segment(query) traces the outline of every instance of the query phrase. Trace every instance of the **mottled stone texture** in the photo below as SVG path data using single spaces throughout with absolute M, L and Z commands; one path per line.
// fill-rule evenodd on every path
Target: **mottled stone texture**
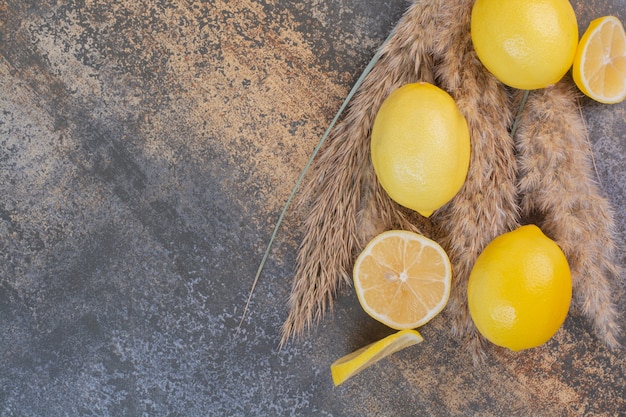
M 391 331 L 365 317 L 350 289 L 340 293 L 335 310 L 309 337 L 278 351 L 279 327 L 284 319 L 302 213 L 290 210 L 240 331 L 235 332 L 255 272 L 277 216 L 305 162 L 355 79 L 408 5 L 404 0 L 257 1 L 137 0 L 0 0 L 0 416 L 200 416 L 307 415 L 332 416 L 503 415 L 561 416 L 626 414 L 624 351 L 610 352 L 595 339 L 588 324 L 574 311 L 556 337 L 542 348 L 515 354 L 492 348 L 486 365 L 473 368 L 442 315 L 423 328 L 425 342 L 381 362 L 339 388 L 333 388 L 328 366 L 337 358 Z M 605 106 L 582 100 L 601 184 L 617 211 L 621 263 L 625 266 L 626 184 L 626 104 Z M 583 29 L 592 17 L 612 13 L 626 21 L 626 1 L 576 1 L 575 6 Z

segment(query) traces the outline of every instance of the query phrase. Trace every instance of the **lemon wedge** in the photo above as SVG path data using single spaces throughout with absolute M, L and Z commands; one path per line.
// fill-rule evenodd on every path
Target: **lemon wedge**
M 351 377 L 382 359 L 405 348 L 422 342 L 423 338 L 417 330 L 402 330 L 388 336 L 380 340 L 355 351 L 335 361 L 330 367 L 333 381 L 336 387 L 341 384 Z

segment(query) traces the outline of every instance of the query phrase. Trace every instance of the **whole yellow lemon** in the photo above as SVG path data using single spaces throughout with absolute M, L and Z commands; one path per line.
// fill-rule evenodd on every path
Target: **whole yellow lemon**
M 378 179 L 384 189 L 392 199 L 401 205 L 414 210 L 427 217 L 454 197 L 464 183 L 468 171 L 470 156 L 470 139 L 467 123 L 452 97 L 445 91 L 429 83 L 419 82 L 405 85 L 392 92 L 384 101 L 377 114 L 372 128 L 371 139 L 371 159 Z
M 516 351 L 536 347 L 548 341 L 558 330 L 565 320 L 569 309 L 572 293 L 571 275 L 567 259 L 557 244 L 549 238 L 535 225 L 526 225 L 496 238 L 485 248 L 478 258 L 471 272 L 468 284 L 468 300 L 470 315 L 481 334 L 494 344 Z
M 569 0 L 477 0 L 473 7 L 471 17 L 471 38 L 478 57 L 485 67 L 503 83 L 515 88 L 528 90 L 543 88 L 556 83 L 565 75 L 572 65 L 578 42 L 578 29 L 576 16 Z

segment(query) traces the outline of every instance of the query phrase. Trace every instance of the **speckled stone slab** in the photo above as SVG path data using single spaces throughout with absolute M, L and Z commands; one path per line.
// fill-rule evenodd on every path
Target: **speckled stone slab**
M 350 288 L 339 293 L 335 308 L 309 336 L 278 350 L 279 328 L 285 318 L 303 212 L 289 210 L 241 328 L 237 327 L 252 281 L 278 215 L 306 161 L 355 80 L 409 4 L 405 1 L 180 0 L 0 0 L 0 416 L 431 416 L 435 415 L 530 416 L 626 415 L 625 350 L 611 352 L 594 337 L 589 324 L 574 310 L 554 339 L 538 349 L 517 353 L 491 348 L 485 365 L 474 367 L 442 315 L 421 329 L 425 342 L 393 355 L 335 389 L 328 366 L 336 359 L 392 331 L 366 317 Z M 616 210 L 620 263 L 626 267 L 626 103 L 607 107 L 583 98 L 581 102 L 601 185 Z M 612 13 L 626 23 L 626 1 L 573 1 L 582 32 L 592 18 Z

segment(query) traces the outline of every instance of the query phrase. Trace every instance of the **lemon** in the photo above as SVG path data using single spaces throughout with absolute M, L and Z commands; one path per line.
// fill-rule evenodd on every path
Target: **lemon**
M 485 67 L 503 83 L 514 88 L 529 90 L 543 88 L 556 83 L 565 75 L 572 65 L 578 41 L 578 29 L 576 16 L 569 0 L 477 0 L 473 7 L 471 17 L 471 38 L 478 57 Z
M 573 79 L 580 90 L 589 97 L 601 103 L 610 104 L 618 103 L 626 99 L 626 35 L 622 23 L 614 16 L 604 16 L 592 21 L 580 40 L 575 57 L 572 71 Z
M 470 155 L 470 141 L 467 123 L 452 97 L 445 91 L 429 83 L 419 82 L 402 86 L 391 93 L 384 101 L 377 114 L 372 128 L 371 141 L 371 158 L 377 177 L 383 188 L 394 201 L 427 217 L 454 197 L 464 183 L 468 171 Z
M 331 373 L 335 387 L 341 384 L 351 377 L 384 358 L 405 348 L 422 342 L 423 339 L 419 332 L 412 330 L 404 330 L 388 336 L 378 341 L 366 346 L 339 359 L 331 365 Z
M 536 347 L 548 341 L 559 329 L 567 316 L 572 296 L 572 287 L 571 274 L 566 257 L 556 243 L 550 239 L 535 225 L 526 225 L 496 238 L 487 246 L 479 256 L 471 272 L 468 284 L 468 300 L 470 315 L 481 334 L 494 344 L 516 351 Z
M 400 230 L 392 230 L 381 233 L 372 239 L 357 258 L 353 271 L 354 286 L 359 300 L 364 310 L 373 318 L 392 328 L 399 330 L 416 328 L 425 324 L 438 314 L 445 306 L 448 300 L 451 286 L 451 264 L 445 251 L 434 241 L 422 235 L 413 232 Z

